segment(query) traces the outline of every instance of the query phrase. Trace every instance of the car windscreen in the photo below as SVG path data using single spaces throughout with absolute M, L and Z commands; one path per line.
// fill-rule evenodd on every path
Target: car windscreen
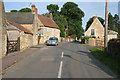
M 51 38 L 48 40 L 57 40 L 55 38 Z

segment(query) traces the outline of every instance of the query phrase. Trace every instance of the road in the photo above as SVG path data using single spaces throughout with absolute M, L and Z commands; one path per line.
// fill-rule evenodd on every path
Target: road
M 84 46 L 79 44 L 80 43 L 71 42 L 73 43 L 68 43 L 60 44 L 57 46 L 48 46 L 39 50 L 38 50 L 32 55 L 25 58 L 10 68 L 6 70 L 4 76 L 3 74 L 3 78 L 111 78 L 116 77 L 109 70 L 93 58 L 91 54 L 88 50 L 92 47 L 88 46 Z

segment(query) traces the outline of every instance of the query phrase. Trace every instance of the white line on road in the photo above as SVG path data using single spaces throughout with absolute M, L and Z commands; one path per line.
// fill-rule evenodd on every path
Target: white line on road
M 61 61 L 59 70 L 58 74 L 58 78 L 61 78 L 62 71 L 63 61 Z
M 61 55 L 62 59 L 64 55 L 64 52 L 62 52 L 62 57 Z

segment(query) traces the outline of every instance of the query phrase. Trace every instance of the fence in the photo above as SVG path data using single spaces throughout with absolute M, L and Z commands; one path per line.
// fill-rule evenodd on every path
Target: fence
M 102 38 L 89 38 L 88 43 L 90 46 L 103 47 L 104 47 L 104 39 Z

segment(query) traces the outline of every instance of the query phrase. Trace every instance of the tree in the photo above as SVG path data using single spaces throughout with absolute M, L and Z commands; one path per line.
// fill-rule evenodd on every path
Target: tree
M 51 15 L 48 13 L 46 13 L 41 15 L 48 17 Z
M 87 30 L 93 22 L 93 18 L 96 16 L 93 16 L 92 19 L 91 17 L 87 23 L 85 31 L 87 31 Z M 104 24 L 104 19 L 100 17 L 97 17 L 101 23 L 103 26 Z
M 59 9 L 58 5 L 52 4 L 48 5 L 47 4 L 47 8 L 49 12 L 50 13 L 54 13 L 58 11 Z
M 66 3 L 65 3 L 61 9 L 61 12 L 60 13 L 65 16 L 66 20 L 67 18 L 68 26 L 68 35 L 71 36 L 76 36 L 78 40 L 80 37 L 81 37 L 84 31 L 82 27 L 82 19 L 84 16 L 85 15 L 83 11 L 79 8 L 78 9 L 78 5 L 72 2 L 68 2 Z
M 65 17 L 58 12 L 59 8 L 58 5 L 52 4 L 51 4 L 47 6 L 47 10 L 48 8 L 49 13 L 42 14 L 45 15 L 43 16 L 49 17 L 50 13 L 54 14 L 53 15 L 53 19 L 60 28 L 60 36 L 62 37 L 66 37 L 66 34 L 65 29 L 67 25 L 67 21 Z
M 16 10 L 12 10 L 9 12 L 19 12 Z
M 110 12 L 108 15 L 108 26 L 109 30 L 113 30 L 114 23 L 114 19 L 112 15 L 111 14 Z
M 24 8 L 18 11 L 19 12 L 31 12 L 33 11 L 29 8 Z

